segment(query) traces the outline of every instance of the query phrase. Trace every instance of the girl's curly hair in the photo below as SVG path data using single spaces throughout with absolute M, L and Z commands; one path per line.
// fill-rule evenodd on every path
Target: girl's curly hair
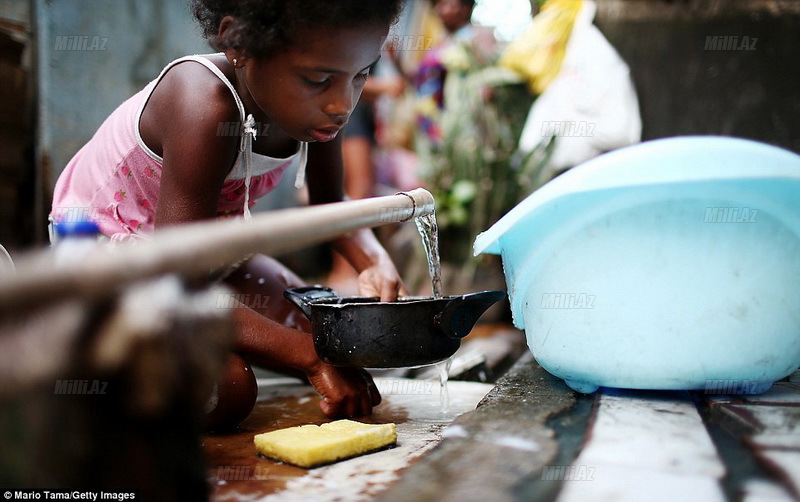
M 371 22 L 381 22 L 389 26 L 397 16 L 404 0 L 191 0 L 191 10 L 201 26 L 204 35 L 214 49 L 222 51 L 229 48 L 240 49 L 256 57 L 266 57 L 275 50 L 290 44 L 297 30 L 317 27 L 348 28 Z M 232 16 L 235 22 L 222 39 L 218 35 L 220 22 L 226 16 Z

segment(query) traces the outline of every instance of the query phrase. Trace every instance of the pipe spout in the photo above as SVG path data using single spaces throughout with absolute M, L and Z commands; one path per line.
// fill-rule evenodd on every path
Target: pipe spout
M 112 249 L 98 248 L 88 257 L 68 268 L 56 266 L 51 250 L 36 252 L 19 260 L 16 276 L 0 282 L 0 311 L 77 294 L 87 298 L 106 296 L 126 284 L 163 274 L 176 273 L 188 277 L 206 276 L 208 272 L 234 262 L 251 253 L 280 254 L 325 241 L 358 229 L 405 221 L 432 213 L 434 209 L 434 197 L 425 189 L 419 188 L 395 195 L 280 210 L 254 214 L 251 220 L 234 219 L 202 221 L 160 230 L 153 235 L 152 240 L 116 245 Z
M 428 215 L 433 213 L 435 209 L 435 202 L 432 194 L 424 188 L 418 188 L 407 192 L 401 192 L 406 194 L 414 200 L 414 212 L 411 217 L 412 218 Z
M 397 223 L 409 221 L 415 218 L 427 215 L 434 212 L 434 200 L 432 194 L 425 189 L 419 188 L 406 192 L 399 192 L 392 196 L 382 197 L 371 200 L 381 199 L 385 202 L 380 209 L 381 223 Z

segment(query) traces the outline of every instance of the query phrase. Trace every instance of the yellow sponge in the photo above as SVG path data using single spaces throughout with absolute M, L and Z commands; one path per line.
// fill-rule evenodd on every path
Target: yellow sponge
M 360 455 L 381 449 L 396 443 L 396 427 L 395 423 L 379 424 L 365 424 L 349 420 L 340 420 L 319 425 L 307 425 L 293 427 L 256 435 L 253 440 L 259 453 L 271 458 L 302 467 L 313 467 Z

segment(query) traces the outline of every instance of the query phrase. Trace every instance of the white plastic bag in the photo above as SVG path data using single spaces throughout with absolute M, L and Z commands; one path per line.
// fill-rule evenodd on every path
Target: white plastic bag
M 554 150 L 546 168 L 545 179 L 562 170 L 579 164 L 603 152 L 637 143 L 641 138 L 641 120 L 636 92 L 631 81 L 629 68 L 612 46 L 592 23 L 597 8 L 593 0 L 585 0 L 575 22 L 560 72 L 533 104 L 522 132 L 519 144 L 520 151 L 529 152 L 552 136 L 557 136 Z

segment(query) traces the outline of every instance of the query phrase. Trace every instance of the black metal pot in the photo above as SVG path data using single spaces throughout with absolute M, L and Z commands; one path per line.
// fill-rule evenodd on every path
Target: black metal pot
M 375 297 L 340 297 L 331 289 L 319 285 L 286 290 L 284 296 L 301 309 L 311 322 L 315 348 L 318 355 L 323 361 L 333 365 L 372 368 L 389 368 L 418 366 L 436 363 L 449 357 L 459 348 L 461 339 L 468 334 L 481 315 L 493 304 L 505 298 L 505 292 L 496 290 L 440 298 L 424 297 L 402 298 L 395 302 L 381 302 Z

